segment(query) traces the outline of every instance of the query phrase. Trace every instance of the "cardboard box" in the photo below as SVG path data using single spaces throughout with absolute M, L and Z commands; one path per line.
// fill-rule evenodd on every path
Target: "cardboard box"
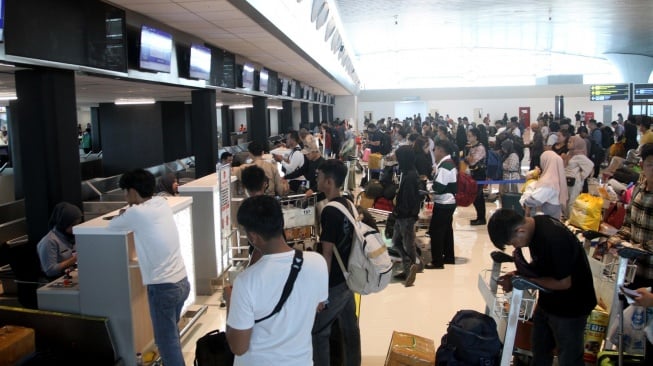
M 27 356 L 35 352 L 35 334 L 33 329 L 24 327 L 7 325 L 0 328 L 0 366 L 8 366 L 13 365 L 18 361 Z
M 385 363 L 385 366 L 431 366 L 435 364 L 435 348 L 434 341 L 430 339 L 407 333 L 394 331 L 392 337 Z

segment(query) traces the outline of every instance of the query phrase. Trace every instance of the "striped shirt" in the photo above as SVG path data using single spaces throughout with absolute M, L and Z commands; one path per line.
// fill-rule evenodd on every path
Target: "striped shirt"
M 634 190 L 630 205 L 628 206 L 624 224 L 617 235 L 624 239 L 632 243 L 641 245 L 644 250 L 653 251 L 653 192 L 646 191 L 646 182 L 644 181 L 634 188 Z M 638 262 L 637 274 L 653 280 L 653 256 L 649 256 L 647 260 Z
M 447 155 L 437 164 L 437 172 L 433 183 L 434 199 L 434 203 L 442 205 L 449 205 L 456 206 L 455 195 L 457 192 L 457 170 L 453 161 L 449 155 Z

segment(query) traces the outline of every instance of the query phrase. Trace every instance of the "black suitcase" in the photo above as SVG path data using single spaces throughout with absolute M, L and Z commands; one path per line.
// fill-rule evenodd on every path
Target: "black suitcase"
M 523 207 L 520 205 L 519 201 L 521 197 L 521 193 L 501 193 L 501 207 L 515 210 L 515 211 L 521 215 L 525 214 Z

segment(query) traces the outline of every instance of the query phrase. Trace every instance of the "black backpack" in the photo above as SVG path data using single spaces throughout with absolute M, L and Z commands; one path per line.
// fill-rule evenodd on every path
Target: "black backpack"
M 603 126 L 600 131 L 602 135 L 601 143 L 603 148 L 606 149 L 610 148 L 614 141 L 614 132 L 610 126 Z
M 380 141 L 381 142 L 380 147 L 380 152 L 382 155 L 386 155 L 392 151 L 392 146 L 391 139 L 389 135 L 381 131 L 380 136 L 381 136 Z
M 436 366 L 490 366 L 499 365 L 501 356 L 502 345 L 500 341 L 495 320 L 491 317 L 473 310 L 459 310 L 448 325 L 447 332 L 442 338 L 441 344 L 437 350 L 436 355 Z

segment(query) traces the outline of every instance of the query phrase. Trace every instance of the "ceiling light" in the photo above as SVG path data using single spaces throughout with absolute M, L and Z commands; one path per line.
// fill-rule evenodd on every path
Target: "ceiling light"
M 222 107 L 223 105 L 223 103 L 221 102 L 216 102 L 215 106 L 218 107 Z
M 14 93 L 0 93 L 0 101 L 16 100 L 17 98 L 16 94 Z
M 130 105 L 149 104 L 153 104 L 156 102 L 155 99 L 151 98 L 118 98 L 113 102 L 117 105 Z
M 254 106 L 251 104 L 234 104 L 229 106 L 229 109 L 244 109 L 251 108 Z

